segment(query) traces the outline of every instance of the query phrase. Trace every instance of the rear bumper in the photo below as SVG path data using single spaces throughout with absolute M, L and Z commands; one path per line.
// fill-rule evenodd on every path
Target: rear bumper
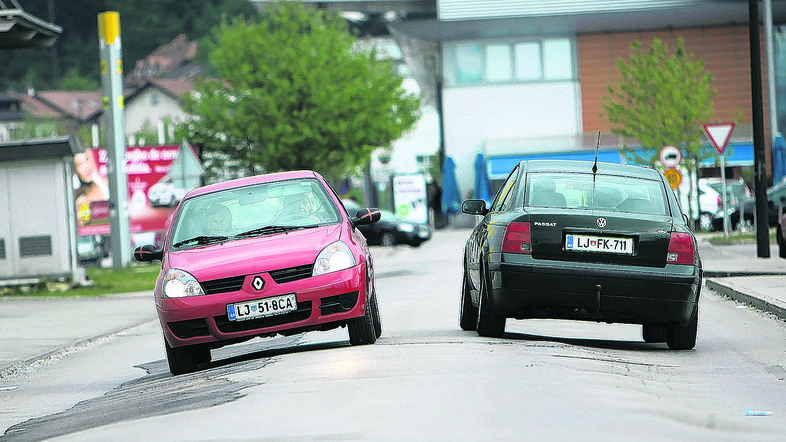
M 698 300 L 700 288 L 700 276 L 698 270 L 690 275 L 672 275 L 662 268 L 658 271 L 640 271 L 585 268 L 584 267 L 526 265 L 491 262 L 489 266 L 489 292 L 492 309 L 508 317 L 568 319 L 639 324 L 688 324 Z

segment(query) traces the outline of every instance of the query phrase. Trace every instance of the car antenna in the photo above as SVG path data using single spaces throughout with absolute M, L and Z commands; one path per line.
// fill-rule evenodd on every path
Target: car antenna
M 597 167 L 599 150 L 599 142 L 601 133 L 599 129 L 596 145 L 596 149 L 594 163 L 592 169 L 594 175 L 597 171 Z

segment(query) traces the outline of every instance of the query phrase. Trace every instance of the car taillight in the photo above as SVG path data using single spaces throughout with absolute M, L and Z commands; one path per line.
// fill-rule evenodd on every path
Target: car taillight
M 717 198 L 717 205 L 718 207 L 722 207 L 722 200 L 720 196 L 720 194 Z
M 531 241 L 530 222 L 512 222 L 507 225 L 504 235 L 502 246 L 502 252 L 515 253 L 520 253 L 531 254 Z
M 670 238 L 667 255 L 667 263 L 693 265 L 695 262 L 695 257 L 693 241 L 691 235 L 687 233 L 672 232 Z

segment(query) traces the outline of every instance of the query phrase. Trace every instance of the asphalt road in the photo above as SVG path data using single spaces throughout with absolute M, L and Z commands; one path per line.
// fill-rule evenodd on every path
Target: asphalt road
M 781 440 L 786 423 L 786 324 L 779 318 L 705 289 L 701 303 L 697 349 L 683 352 L 668 351 L 664 344 L 644 344 L 639 326 L 542 320 L 508 321 L 504 339 L 485 339 L 458 328 L 461 241 L 466 232 L 445 232 L 420 248 L 375 248 L 378 289 L 384 327 L 382 338 L 373 346 L 350 347 L 344 329 L 283 338 L 261 339 L 215 351 L 213 363 L 204 371 L 174 378 L 168 373 L 158 323 L 150 321 L 87 343 L 72 352 L 61 353 L 2 380 L 0 431 L 8 430 L 3 440 L 297 440 L 520 440 L 524 439 L 641 440 Z

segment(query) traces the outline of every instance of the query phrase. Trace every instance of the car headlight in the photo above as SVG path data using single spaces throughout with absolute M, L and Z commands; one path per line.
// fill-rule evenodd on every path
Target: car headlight
M 410 233 L 414 232 L 414 226 L 411 224 L 405 223 L 403 223 L 398 225 L 397 229 L 402 232 Z
M 199 283 L 190 273 L 177 269 L 171 269 L 165 276 L 163 286 L 163 293 L 164 297 L 173 298 L 177 298 L 191 296 L 200 296 L 206 294 Z
M 324 248 L 318 255 L 313 269 L 312 276 L 320 275 L 350 268 L 355 266 L 355 260 L 348 246 L 343 242 L 337 241 Z

